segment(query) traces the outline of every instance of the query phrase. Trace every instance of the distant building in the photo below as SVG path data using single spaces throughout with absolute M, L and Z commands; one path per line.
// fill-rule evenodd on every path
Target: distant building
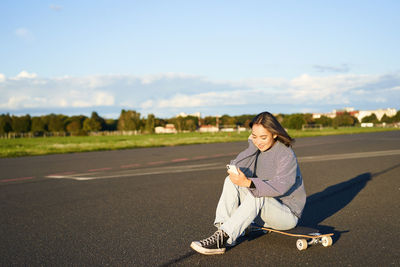
M 312 116 L 313 119 L 318 119 L 322 117 L 323 116 L 327 117 L 332 118 L 336 117 L 336 112 L 332 112 L 330 113 L 313 113 Z
M 244 127 L 232 127 L 220 128 L 216 126 L 212 125 L 203 125 L 199 127 L 199 132 L 235 132 L 235 131 L 239 132 L 239 133 L 243 131 L 247 131 L 248 130 Z
M 155 127 L 155 133 L 159 134 L 160 133 L 177 133 L 177 131 L 174 124 L 166 124 L 165 127 L 159 126 Z
M 335 114 L 335 118 L 337 115 L 342 115 L 346 113 L 350 114 L 352 116 L 357 117 L 359 112 L 359 111 L 356 110 L 352 107 L 346 107 L 346 108 L 338 110 L 333 110 L 332 114 L 333 113 Z
M 234 132 L 235 130 L 235 129 L 231 127 L 226 127 L 228 128 L 222 128 L 221 131 L 224 132 Z
M 379 121 L 385 115 L 389 117 L 396 115 L 397 111 L 396 109 L 392 108 L 388 108 L 386 109 L 371 110 L 363 111 L 359 111 L 357 118 L 361 123 L 362 118 L 375 114 Z
M 199 132 L 218 132 L 219 130 L 220 129 L 216 126 L 212 125 L 201 125 L 199 129 Z
M 321 118 L 321 116 L 325 115 L 321 113 L 312 113 L 312 117 L 313 119 L 317 119 Z
M 374 125 L 374 123 L 361 123 L 361 127 L 373 127 Z
M 345 107 L 347 108 L 335 110 L 336 109 L 329 113 L 313 113 L 312 115 L 313 119 L 317 119 L 322 117 L 320 116 L 325 116 L 330 118 L 334 118 L 339 115 L 344 115 L 342 114 L 347 113 L 355 117 L 361 122 L 361 121 L 364 117 L 369 116 L 373 114 L 375 114 L 379 121 L 385 115 L 389 117 L 396 115 L 397 111 L 396 109 L 392 108 L 373 110 L 356 110 L 352 107 Z

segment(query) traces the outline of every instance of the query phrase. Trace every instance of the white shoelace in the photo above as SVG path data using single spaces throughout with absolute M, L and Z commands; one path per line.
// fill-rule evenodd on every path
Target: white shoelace
M 200 242 L 202 245 L 203 246 L 207 246 L 213 244 L 216 240 L 217 246 L 217 248 L 220 248 L 223 243 L 224 235 L 222 230 L 217 230 L 213 235 L 207 238 L 200 241 Z

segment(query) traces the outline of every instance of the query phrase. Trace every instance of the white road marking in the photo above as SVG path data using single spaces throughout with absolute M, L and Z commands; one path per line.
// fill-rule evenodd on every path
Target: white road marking
M 70 175 L 54 175 L 46 176 L 47 178 L 66 179 L 71 179 L 81 181 L 86 180 L 90 180 L 112 178 L 126 177 L 139 176 L 149 175 L 164 174 L 177 173 L 198 171 L 221 169 L 221 171 L 224 167 L 224 165 L 220 163 L 210 163 L 208 164 L 187 165 L 183 166 L 163 167 L 156 167 L 143 169 L 127 170 L 123 171 L 113 172 L 108 175 L 105 173 L 85 173 Z M 104 174 L 98 176 L 95 174 Z
M 47 178 L 62 179 L 71 179 L 80 181 L 112 178 L 129 177 L 151 175 L 165 174 L 189 172 L 212 170 L 223 170 L 225 166 L 224 163 L 219 162 L 215 163 L 201 164 L 178 166 L 172 166 L 156 167 L 135 169 L 103 172 L 89 172 L 66 175 L 52 175 L 46 176 Z M 362 152 L 341 154 L 323 155 L 310 156 L 302 157 L 298 157 L 298 161 L 301 163 L 314 162 L 327 161 L 374 157 L 400 155 L 400 150 L 387 150 L 385 151 L 380 151 Z
M 387 150 L 385 151 L 381 151 L 363 152 L 353 153 L 339 154 L 325 155 L 321 155 L 302 157 L 298 157 L 298 161 L 302 163 L 309 162 L 329 161 L 334 160 L 354 159 L 359 158 L 363 158 L 376 157 L 383 156 L 400 155 L 400 150 Z

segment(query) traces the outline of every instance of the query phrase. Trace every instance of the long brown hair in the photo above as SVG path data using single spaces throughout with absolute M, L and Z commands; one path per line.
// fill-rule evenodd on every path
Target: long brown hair
M 254 124 L 259 124 L 263 126 L 263 127 L 274 135 L 277 135 L 276 140 L 277 140 L 284 144 L 288 147 L 290 147 L 293 145 L 295 140 L 291 138 L 284 128 L 281 125 L 278 121 L 271 113 L 267 112 L 262 112 L 252 119 L 252 120 L 249 125 L 251 129 L 252 128 Z

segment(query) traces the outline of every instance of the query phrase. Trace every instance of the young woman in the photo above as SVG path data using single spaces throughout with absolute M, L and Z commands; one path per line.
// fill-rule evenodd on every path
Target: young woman
M 227 246 L 233 246 L 236 240 L 252 222 L 267 227 L 280 230 L 287 230 L 295 227 L 302 213 L 306 200 L 306 196 L 302 178 L 295 154 L 291 148 L 293 140 L 273 115 L 266 111 L 257 115 L 250 124 L 252 132 L 249 138 L 249 147 L 240 153 L 230 164 L 237 166 L 238 174 L 228 170 L 229 175 L 225 180 L 221 196 L 217 206 L 214 224 L 218 229 L 213 235 L 205 239 L 191 242 L 191 247 L 197 252 L 208 255 L 224 253 Z

